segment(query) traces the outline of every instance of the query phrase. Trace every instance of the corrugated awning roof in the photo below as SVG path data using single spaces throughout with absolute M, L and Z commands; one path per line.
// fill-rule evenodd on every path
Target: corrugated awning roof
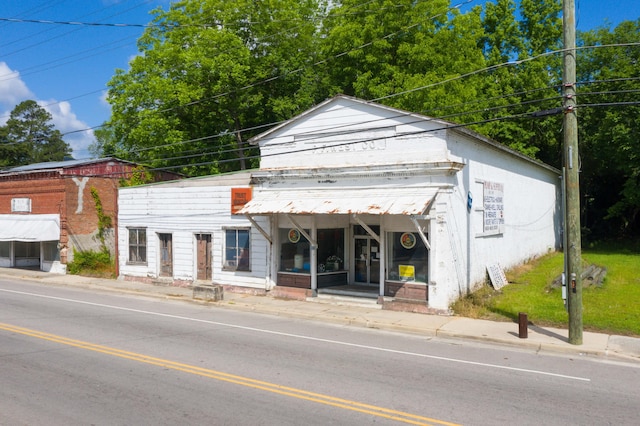
M 420 215 L 425 213 L 437 193 L 438 188 L 338 188 L 279 190 L 254 190 L 253 198 L 237 213 L 253 215 L 263 215 L 279 213 L 288 214 L 363 214 L 386 215 Z
M 21 215 L 11 214 L 0 215 L 0 241 L 19 241 L 28 242 L 51 241 L 58 241 L 60 238 L 60 219 L 58 214 Z

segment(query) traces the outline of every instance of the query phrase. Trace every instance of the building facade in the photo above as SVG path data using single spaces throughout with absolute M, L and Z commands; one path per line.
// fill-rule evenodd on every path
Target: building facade
M 254 198 L 239 212 L 253 218 L 269 217 L 271 226 L 272 254 L 269 280 L 276 291 L 282 287 L 303 289 L 306 296 L 316 296 L 335 286 L 355 285 L 374 291 L 380 303 L 391 306 L 402 303 L 431 311 L 446 311 L 454 300 L 467 294 L 486 281 L 488 268 L 507 268 L 561 247 L 560 171 L 504 147 L 476 133 L 449 123 L 345 96 L 337 96 L 255 138 L 252 142 L 260 146 L 261 169 L 253 173 Z
M 75 160 L 34 164 L 17 167 L 0 172 L 0 267 L 35 267 L 45 271 L 65 273 L 67 261 L 73 261 L 73 251 L 101 250 L 103 242 L 99 237 L 99 211 L 113 222 L 104 231 L 104 243 L 109 250 L 116 253 L 114 231 L 117 219 L 117 189 L 121 180 L 130 176 L 135 164 L 112 158 L 91 160 Z
M 250 173 L 242 172 L 223 175 L 123 188 L 119 192 L 119 267 L 121 279 L 134 280 L 172 285 L 189 286 L 195 283 L 218 283 L 237 290 L 265 293 L 269 252 L 268 243 L 259 233 L 267 219 L 259 219 L 254 225 L 246 216 L 234 214 L 234 199 L 242 206 L 251 195 Z
M 120 189 L 120 275 L 137 279 L 157 280 L 164 274 L 170 280 L 184 285 L 199 281 L 223 284 L 228 290 L 262 292 L 281 297 L 310 298 L 336 293 L 376 299 L 383 308 L 433 312 L 447 312 L 451 303 L 486 282 L 489 270 L 507 268 L 561 247 L 560 171 L 531 159 L 471 131 L 443 121 L 349 97 L 339 95 L 258 136 L 251 141 L 260 148 L 261 168 L 248 173 Z M 213 273 L 200 275 L 201 258 Z M 240 261 L 247 250 L 249 270 Z M 245 191 L 240 203 L 232 193 Z M 163 262 L 170 258 L 171 267 L 163 271 Z

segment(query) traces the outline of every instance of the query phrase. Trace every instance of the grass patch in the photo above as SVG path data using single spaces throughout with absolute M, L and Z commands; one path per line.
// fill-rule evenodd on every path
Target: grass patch
M 536 325 L 568 328 L 568 315 L 564 307 L 561 295 L 561 288 L 552 285 L 553 280 L 561 274 L 563 269 L 563 253 L 552 253 L 505 273 L 510 284 L 497 291 L 488 285 L 455 303 L 452 308 L 456 315 L 477 318 L 506 321 L 516 321 L 520 312 L 527 313 L 529 320 Z M 607 268 L 607 273 L 601 286 L 583 286 L 583 330 L 614 334 L 640 336 L 640 255 L 636 242 L 613 245 L 609 243 L 583 249 L 582 257 L 585 264 L 592 264 Z
M 74 248 L 74 261 L 67 263 L 67 272 L 71 274 L 103 278 L 116 278 L 116 272 L 115 263 L 108 250 L 97 251 L 76 251 Z

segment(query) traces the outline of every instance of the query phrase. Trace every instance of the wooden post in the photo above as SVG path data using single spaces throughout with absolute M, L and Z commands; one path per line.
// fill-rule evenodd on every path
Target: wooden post
M 564 156 L 566 205 L 565 220 L 565 231 L 567 244 L 564 248 L 567 266 L 566 277 L 568 284 L 569 340 L 570 344 L 581 345 L 583 340 L 581 262 L 580 207 L 578 138 L 578 130 L 576 108 L 576 61 L 575 38 L 575 7 L 574 0 L 563 0 L 563 32 L 564 46 L 563 65 L 564 109 Z

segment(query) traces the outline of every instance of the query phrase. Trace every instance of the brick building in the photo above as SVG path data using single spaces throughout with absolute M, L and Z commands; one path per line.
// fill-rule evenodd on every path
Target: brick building
M 113 158 L 102 158 L 90 160 L 75 160 L 34 164 L 14 168 L 0 172 L 0 267 L 37 267 L 45 271 L 65 273 L 67 262 L 73 260 L 73 251 L 100 250 L 104 246 L 115 253 L 115 230 L 117 226 L 117 193 L 122 179 L 131 176 L 136 164 Z M 99 237 L 99 217 L 109 217 L 104 228 L 104 242 Z

